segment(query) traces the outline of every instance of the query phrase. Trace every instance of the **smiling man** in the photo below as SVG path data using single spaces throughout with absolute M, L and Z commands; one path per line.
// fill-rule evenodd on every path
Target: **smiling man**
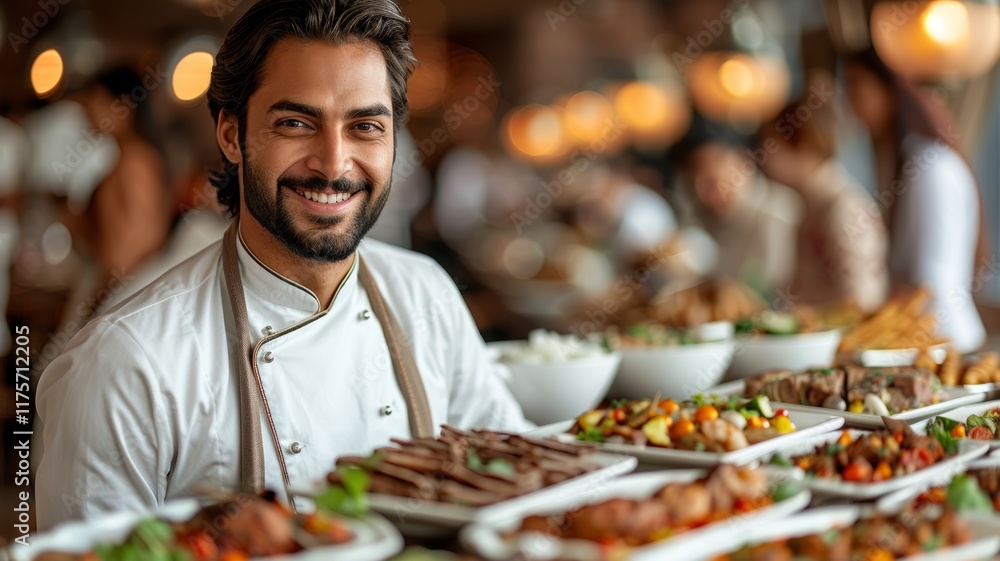
M 273 489 L 280 495 L 322 480 L 340 455 L 367 453 L 397 437 L 431 437 L 440 423 L 507 430 L 526 429 L 520 409 L 490 364 L 481 338 L 452 280 L 429 258 L 364 239 L 389 197 L 396 133 L 407 115 L 406 83 L 414 65 L 407 20 L 390 0 L 261 0 L 232 27 L 218 55 L 208 96 L 225 167 L 213 180 L 220 201 L 235 218 L 224 239 L 173 270 L 82 330 L 41 376 L 37 392 L 45 446 L 36 479 L 38 528 L 111 510 L 155 507 L 167 500 L 192 494 L 199 485 L 221 488 Z

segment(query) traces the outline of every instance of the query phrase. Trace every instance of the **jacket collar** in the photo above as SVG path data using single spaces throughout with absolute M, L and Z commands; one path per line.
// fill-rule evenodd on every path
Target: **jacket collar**
M 351 267 L 338 288 L 330 305 L 326 310 L 321 310 L 319 298 L 308 288 L 277 273 L 257 257 L 253 253 L 247 246 L 239 229 L 237 246 L 240 271 L 245 289 L 258 297 L 278 305 L 311 314 L 330 311 L 342 292 L 352 291 L 357 284 L 357 273 L 358 251 L 353 255 Z

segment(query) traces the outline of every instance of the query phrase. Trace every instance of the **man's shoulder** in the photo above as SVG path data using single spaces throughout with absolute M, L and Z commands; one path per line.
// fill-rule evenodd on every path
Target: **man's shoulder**
M 388 277 L 398 277 L 402 276 L 418 282 L 426 280 L 440 283 L 441 276 L 445 274 L 443 268 L 430 256 L 373 239 L 365 239 L 360 246 L 360 256 L 372 269 L 374 273 Z
M 150 316 L 150 312 L 161 313 L 163 309 L 181 303 L 185 309 L 190 307 L 184 304 L 195 303 L 218 291 L 217 283 L 211 282 L 217 279 L 221 261 L 221 241 L 213 243 L 191 257 L 177 265 L 101 316 L 102 320 L 115 324 L 134 318 Z

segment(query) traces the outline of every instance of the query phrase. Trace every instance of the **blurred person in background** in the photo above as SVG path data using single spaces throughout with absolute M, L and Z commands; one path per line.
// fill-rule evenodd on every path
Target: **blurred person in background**
M 110 173 L 94 190 L 87 212 L 82 218 L 83 223 L 70 228 L 76 236 L 85 239 L 95 262 L 95 271 L 82 293 L 84 305 L 94 312 L 101 308 L 102 302 L 112 291 L 107 289 L 113 283 L 124 284 L 137 267 L 160 251 L 167 239 L 174 211 L 165 182 L 165 171 L 161 155 L 142 132 L 139 116 L 142 105 L 148 95 L 139 76 L 130 69 L 120 68 L 101 75 L 78 95 L 78 101 L 82 104 L 95 131 L 101 131 L 111 136 L 117 144 L 120 152 L 119 160 Z
M 970 290 L 975 271 L 986 256 L 985 232 L 978 186 L 969 164 L 958 146 L 958 137 L 946 108 L 919 87 L 891 71 L 871 49 L 846 60 L 845 74 L 849 104 L 871 134 L 874 150 L 879 207 L 890 233 L 888 265 L 894 292 L 922 286 L 928 287 L 933 295 L 932 307 L 937 317 L 939 334 L 948 338 L 958 352 L 970 352 L 980 347 L 985 340 L 985 330 Z M 875 216 L 860 216 L 858 221 L 871 220 Z
M 797 235 L 795 268 L 790 287 L 790 295 L 807 305 L 818 305 L 843 300 L 853 302 L 866 312 L 874 311 L 885 300 L 888 290 L 888 273 L 886 265 L 887 233 L 881 220 L 858 221 L 874 203 L 869 193 L 853 179 L 835 157 L 836 115 L 834 108 L 826 104 L 814 110 L 806 99 L 786 106 L 773 121 L 762 128 L 759 134 L 762 145 L 774 147 L 762 165 L 763 171 L 771 178 L 796 190 L 803 200 L 803 212 Z M 829 86 L 830 77 L 819 77 Z
M 764 294 L 787 286 L 793 275 L 796 246 L 796 232 L 801 219 L 802 207 L 801 199 L 794 191 L 765 177 L 758 168 L 756 151 L 748 147 L 746 139 L 727 128 L 696 116 L 687 134 L 672 150 L 670 156 L 676 167 L 697 220 L 718 245 L 715 275 L 736 277 Z
M 29 157 L 27 136 L 19 125 L 4 117 L 0 117 L 0 356 L 4 356 L 9 352 L 11 343 L 11 334 L 6 320 L 11 281 L 10 270 L 15 250 L 19 237 L 19 226 L 16 211 L 16 198 L 22 182 L 25 165 Z

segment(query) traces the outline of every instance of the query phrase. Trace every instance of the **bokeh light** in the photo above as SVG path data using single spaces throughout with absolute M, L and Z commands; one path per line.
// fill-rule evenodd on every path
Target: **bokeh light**
M 931 3 L 921 16 L 921 25 L 929 38 L 943 45 L 954 45 L 960 43 L 969 33 L 969 12 L 961 2 L 953 0 L 939 0 Z
M 210 84 L 212 68 L 214 64 L 214 57 L 209 52 L 198 51 L 189 54 L 180 59 L 174 69 L 171 82 L 173 91 L 178 100 L 186 102 L 196 100 L 207 92 Z
M 40 97 L 45 97 L 51 95 L 62 81 L 64 70 L 64 65 L 63 60 L 59 52 L 54 49 L 48 49 L 37 56 L 31 67 L 30 76 L 32 86 L 36 94 Z

